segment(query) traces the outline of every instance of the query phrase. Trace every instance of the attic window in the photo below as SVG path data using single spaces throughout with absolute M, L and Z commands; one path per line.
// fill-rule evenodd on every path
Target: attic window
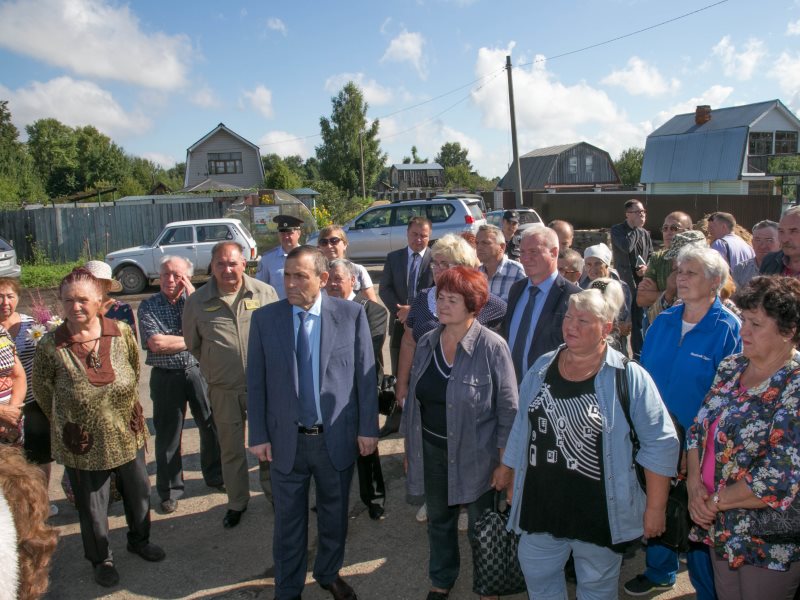
M 773 138 L 773 132 L 750 132 L 749 137 L 749 155 L 768 155 L 772 154 Z
M 211 175 L 243 173 L 242 160 L 242 152 L 228 152 L 226 153 L 208 153 L 208 174 Z
M 593 156 L 590 155 L 585 157 L 585 171 L 588 175 L 589 174 L 593 173 Z
M 798 131 L 775 131 L 775 154 L 798 154 Z
M 577 168 L 578 160 L 577 156 L 572 156 L 570 157 L 569 158 L 568 169 L 568 173 L 571 174 L 577 174 Z

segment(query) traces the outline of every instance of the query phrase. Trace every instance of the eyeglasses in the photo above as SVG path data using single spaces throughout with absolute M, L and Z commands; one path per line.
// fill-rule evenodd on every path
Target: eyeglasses
M 447 262 L 437 262 L 433 261 L 429 264 L 432 270 L 446 270 L 453 267 L 458 265 Z
M 663 225 L 661 229 L 662 232 L 666 232 L 670 231 L 675 232 L 680 232 L 685 230 L 685 228 L 679 225 L 671 224 L 673 225 Z
M 342 240 L 342 239 L 338 237 L 332 237 L 330 238 L 322 238 L 318 240 L 318 246 L 335 246 L 339 244 Z
M 565 267 L 558 267 L 558 272 L 562 274 L 573 274 L 580 273 L 580 271 L 573 269 L 572 269 Z
M 627 210 L 626 213 L 629 214 L 633 214 L 644 215 L 648 212 L 644 209 L 639 209 L 641 210 Z

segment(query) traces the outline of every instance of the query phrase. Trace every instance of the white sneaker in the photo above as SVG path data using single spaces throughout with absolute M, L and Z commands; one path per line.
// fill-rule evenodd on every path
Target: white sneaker
M 50 504 L 50 508 L 49 513 L 50 517 L 52 517 L 58 515 L 59 511 L 58 507 L 54 504 Z
M 426 504 L 423 504 L 419 509 L 417 513 L 416 514 L 416 519 L 417 521 L 422 523 L 427 521 L 427 509 Z
M 468 530 L 468 514 L 466 510 L 462 509 L 459 515 L 458 522 L 458 530 L 464 532 Z

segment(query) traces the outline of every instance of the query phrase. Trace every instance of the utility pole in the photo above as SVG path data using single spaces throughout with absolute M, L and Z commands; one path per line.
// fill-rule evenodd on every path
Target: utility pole
M 363 133 L 359 131 L 360 158 L 361 175 L 362 200 L 366 203 L 366 194 L 365 180 L 364 161 L 363 138 Z
M 514 182 L 515 190 L 515 205 L 518 209 L 523 206 L 523 197 L 517 138 L 513 85 L 511 56 L 507 54 L 506 61 L 506 65 L 508 82 L 510 114 L 513 160 L 513 166 L 516 173 L 516 177 Z

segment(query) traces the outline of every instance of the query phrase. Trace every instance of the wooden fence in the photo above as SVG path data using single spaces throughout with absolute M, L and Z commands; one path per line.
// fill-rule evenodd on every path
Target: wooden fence
M 171 204 L 153 204 L 126 206 L 109 204 L 97 205 L 59 205 L 18 211 L 0 211 L 0 235 L 12 243 L 21 262 L 34 259 L 34 251 L 40 256 L 45 256 L 54 262 L 73 261 L 88 257 L 101 257 L 109 252 L 128 247 L 152 243 L 165 224 L 175 221 L 223 217 L 223 205 L 217 202 L 203 203 Z
M 660 228 L 666 215 L 679 210 L 688 213 L 695 222 L 705 215 L 718 211 L 732 213 L 739 224 L 748 229 L 761 220 L 768 219 L 779 222 L 782 212 L 782 197 L 769 195 L 715 195 L 711 194 L 659 195 L 650 195 L 640 192 L 536 193 L 526 191 L 523 195 L 523 202 L 526 207 L 534 208 L 546 223 L 554 219 L 561 219 L 571 222 L 576 229 L 594 229 L 607 228 L 624 219 L 624 201 L 634 198 L 640 200 L 648 210 L 646 226 L 656 238 L 661 239 Z M 514 208 L 514 192 L 503 192 L 503 205 L 495 208 Z

